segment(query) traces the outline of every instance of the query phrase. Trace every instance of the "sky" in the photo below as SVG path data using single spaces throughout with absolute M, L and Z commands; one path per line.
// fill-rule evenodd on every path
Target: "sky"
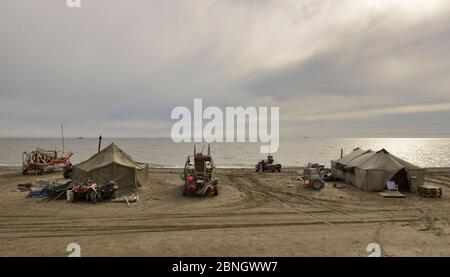
M 263 106 L 280 108 L 280 135 L 287 137 L 450 137 L 450 1 L 442 0 L 233 0 L 81 0 L 81 8 L 68 8 L 65 0 L 1 0 L 0 8 L 0 137 L 58 137 L 63 122 L 66 136 L 96 137 L 99 133 L 106 137 L 169 137 L 174 121 L 169 117 L 176 106 L 193 107 L 193 98 L 202 98 L 204 106 Z

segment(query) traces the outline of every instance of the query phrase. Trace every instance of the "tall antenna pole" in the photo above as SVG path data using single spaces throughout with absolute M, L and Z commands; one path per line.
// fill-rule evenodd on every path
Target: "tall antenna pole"
M 65 152 L 65 146 L 64 137 L 64 133 L 63 124 L 61 124 L 61 131 L 62 139 L 63 153 Z

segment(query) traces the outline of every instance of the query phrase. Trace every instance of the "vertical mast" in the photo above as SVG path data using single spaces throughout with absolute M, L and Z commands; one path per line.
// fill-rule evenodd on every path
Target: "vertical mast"
M 63 151 L 62 149 L 63 154 L 65 152 L 65 148 L 64 135 L 64 131 L 63 124 L 61 124 L 61 131 L 62 143 Z

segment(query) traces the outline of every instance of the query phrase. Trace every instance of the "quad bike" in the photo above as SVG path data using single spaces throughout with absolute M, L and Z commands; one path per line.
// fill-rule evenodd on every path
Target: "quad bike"
M 73 199 L 74 203 L 77 199 L 83 199 L 87 201 L 91 201 L 94 205 L 96 203 L 97 199 L 97 184 L 89 180 L 84 184 L 77 184 L 73 186 L 72 191 L 74 195 Z
M 218 187 L 218 180 L 214 178 L 215 169 L 215 165 L 210 153 L 210 147 L 208 144 L 208 150 L 207 154 L 204 154 L 203 151 L 197 153 L 194 145 L 194 156 L 188 156 L 185 165 L 184 169 L 180 176 L 184 183 L 182 193 L 183 196 L 199 195 L 201 196 L 208 195 L 217 196 L 219 192 Z
M 108 199 L 116 199 L 118 191 L 118 187 L 113 181 L 109 181 L 99 186 L 95 183 L 90 180 L 84 184 L 77 184 L 71 189 L 74 194 L 73 202 L 77 199 L 83 199 L 87 201 L 90 201 L 95 204 L 98 201 L 102 201 Z
M 97 199 L 101 201 L 108 199 L 113 199 L 117 198 L 118 190 L 118 185 L 115 184 L 114 181 L 107 181 L 107 182 L 97 187 Z
M 255 166 L 255 171 L 258 172 L 262 173 L 263 172 L 281 172 L 282 165 L 280 164 L 274 164 L 274 160 L 272 155 L 269 155 L 266 159 L 259 162 Z

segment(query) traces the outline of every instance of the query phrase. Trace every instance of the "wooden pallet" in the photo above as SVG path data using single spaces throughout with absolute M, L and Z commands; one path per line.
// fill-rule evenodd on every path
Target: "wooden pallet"
M 398 191 L 386 191 L 384 192 L 380 192 L 379 195 L 380 195 L 384 198 L 406 198 L 406 195 L 403 194 Z
M 442 196 L 442 188 L 431 186 L 427 185 L 429 186 L 418 186 L 417 188 L 417 192 L 419 196 L 429 198 L 441 198 Z

